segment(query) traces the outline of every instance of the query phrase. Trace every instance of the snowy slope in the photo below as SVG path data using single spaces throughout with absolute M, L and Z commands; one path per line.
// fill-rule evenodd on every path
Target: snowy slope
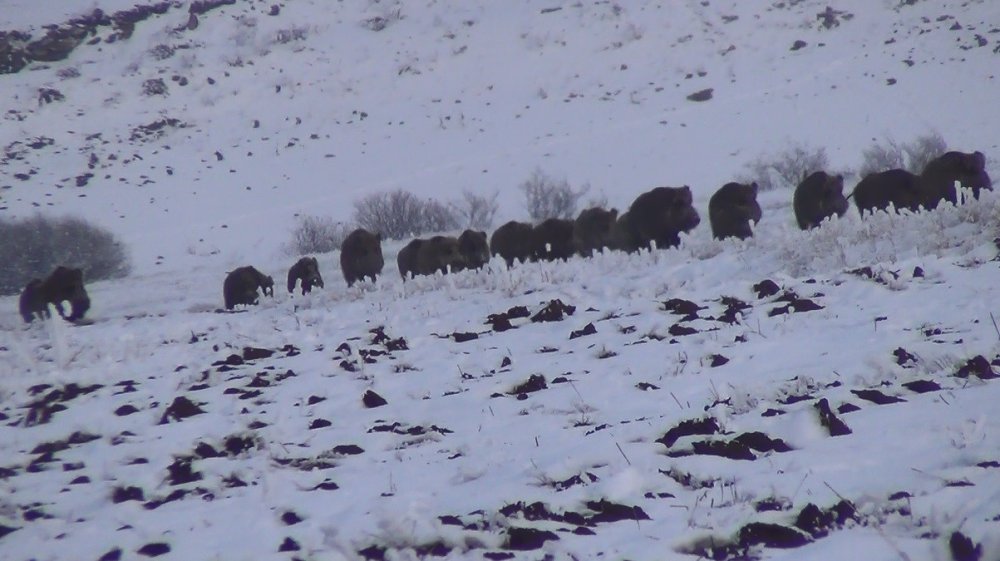
M 3 146 L 45 135 L 54 142 L 0 163 L 4 217 L 75 212 L 111 228 L 131 246 L 137 269 L 129 278 L 90 284 L 92 324 L 72 326 L 54 320 L 23 327 L 12 296 L 0 299 L 0 559 L 412 559 L 597 559 L 1000 559 L 1000 426 L 994 413 L 1000 393 L 1000 331 L 997 327 L 999 195 L 915 215 L 859 217 L 854 211 L 811 232 L 797 231 L 786 190 L 763 194 L 764 217 L 749 241 L 712 241 L 706 222 L 673 250 L 507 267 L 402 282 L 391 265 L 402 242 L 386 243 L 386 271 L 378 283 L 346 288 L 334 253 L 318 256 L 327 288 L 305 296 L 279 293 L 249 310 L 218 314 L 224 271 L 249 262 L 280 280 L 296 257 L 281 252 L 297 212 L 346 219 L 359 195 L 397 187 L 446 200 L 466 189 L 499 192 L 504 217 L 524 217 L 517 185 L 537 167 L 602 192 L 619 208 L 653 185 L 689 183 L 703 216 L 709 195 L 755 157 L 801 141 L 826 147 L 836 168 L 855 168 L 872 138 L 939 131 L 957 148 L 997 155 L 994 66 L 1000 7 L 991 2 L 856 2 L 833 6 L 854 15 L 831 29 L 819 29 L 824 2 L 678 2 L 655 4 L 291 2 L 269 17 L 270 4 L 246 1 L 207 12 L 193 31 L 170 32 L 188 20 L 184 4 L 138 25 L 131 40 L 80 47 L 67 61 L 2 77 Z M 6 9 L 7 28 L 26 29 L 73 14 Z M 156 139 L 129 141 L 133 128 L 168 117 L 185 123 Z M 142 82 L 160 76 L 170 85 L 167 97 L 143 97 Z M 38 106 L 37 88 L 58 87 L 66 101 Z M 696 104 L 685 96 L 711 86 L 714 99 Z M 189 45 L 158 61 L 151 47 Z M 365 23 L 378 15 L 389 23 L 378 32 Z M 128 4 L 87 2 L 111 12 Z M 95 173 L 83 188 L 74 185 L 81 173 Z
M 18 529 L 2 538 L 10 558 L 92 558 L 167 544 L 170 558 L 406 558 L 435 552 L 457 558 L 539 558 L 538 546 L 559 558 L 677 559 L 742 536 L 752 524 L 800 525 L 816 535 L 786 529 L 807 544 L 786 553 L 794 559 L 842 558 L 857 550 L 870 559 L 945 559 L 956 530 L 999 558 L 996 465 L 1000 449 L 993 409 L 1000 387 L 991 377 L 1000 347 L 991 309 L 1000 280 L 989 230 L 995 231 L 1000 201 L 991 194 L 975 206 L 904 217 L 878 217 L 864 224 L 852 216 L 808 234 L 767 229 L 746 244 L 691 237 L 682 249 L 632 256 L 612 253 L 555 264 L 539 264 L 403 282 L 389 274 L 376 285 L 350 289 L 338 284 L 307 297 L 279 295 L 246 312 L 219 314 L 204 285 L 218 286 L 216 271 L 148 275 L 92 286 L 95 324 L 74 328 L 55 322 L 25 330 L 10 322 L 3 354 L 4 475 L 3 526 Z M 533 315 L 555 299 L 576 309 L 549 323 L 514 317 L 511 330 L 495 331 L 487 317 L 523 305 Z M 734 448 L 692 454 L 707 442 L 726 443 L 749 433 L 761 450 Z M 851 433 L 834 437 L 816 409 L 823 399 Z M 686 421 L 711 420 L 719 433 L 669 436 Z M 834 509 L 844 499 L 851 505 L 844 516 L 814 523 L 802 511 Z M 783 559 L 784 549 L 751 544 L 754 556 Z M 370 389 L 388 402 L 368 409 L 362 398 Z M 542 546 L 525 535 L 525 528 L 553 534 Z M 676 297 L 703 308 L 693 311 L 666 306 Z M 769 278 L 780 291 L 767 296 L 754 287 Z M 176 399 L 190 400 L 202 412 L 189 417 Z M 517 388 L 541 375 L 543 389 Z M 922 233 L 941 228 L 933 248 Z M 764 244 L 766 234 L 785 242 Z
M 175 31 L 188 21 L 183 7 L 140 23 L 129 41 L 80 46 L 67 60 L 2 77 L 3 146 L 24 156 L 1 164 L 5 216 L 23 216 L 38 210 L 81 213 L 119 232 L 132 245 L 137 269 L 186 267 L 188 256 L 218 252 L 228 266 L 280 249 L 298 212 L 349 219 L 354 201 L 368 192 L 401 188 L 447 201 L 465 190 L 500 193 L 503 219 L 525 216 L 518 186 L 535 168 L 606 195 L 611 205 L 627 205 L 638 193 L 656 185 L 691 185 L 701 202 L 754 158 L 800 143 L 826 148 L 837 169 L 857 169 L 862 149 L 878 138 L 905 139 L 938 130 L 955 148 L 996 153 L 997 112 L 988 110 L 1000 87 L 993 74 L 1000 8 L 993 2 L 924 2 L 893 9 L 894 2 L 844 1 L 836 9 L 854 16 L 827 30 L 817 16 L 827 5 L 816 2 L 711 2 L 664 3 L 394 3 L 292 2 L 270 17 L 265 3 L 241 2 L 205 13 L 194 31 Z M 136 128 L 166 119 L 178 120 L 159 137 L 131 140 Z M 169 89 L 166 96 L 143 96 L 143 82 L 161 78 Z M 58 88 L 66 101 L 39 106 L 38 88 Z M 16 11 L 4 11 L 14 29 L 37 23 Z M 696 104 L 685 97 L 711 87 L 714 99 Z M 43 136 L 53 144 L 33 151 L 22 144 Z M 390 23 L 379 32 L 366 23 L 380 16 Z M 77 176 L 93 173 L 85 187 L 75 187 Z M 797 39 L 807 46 L 792 52 Z

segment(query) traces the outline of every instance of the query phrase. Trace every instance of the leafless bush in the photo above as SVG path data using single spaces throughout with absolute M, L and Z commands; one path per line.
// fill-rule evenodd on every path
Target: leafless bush
M 144 81 L 142 85 L 142 91 L 145 96 L 161 95 L 168 95 L 168 88 L 163 79 L 159 78 L 149 79 Z
M 160 61 L 165 60 L 173 56 L 175 52 L 175 48 L 173 46 L 165 44 L 158 44 L 149 50 L 150 54 L 155 60 Z
M 310 216 L 300 216 L 292 234 L 292 239 L 287 248 L 290 253 L 298 255 L 329 252 L 340 248 L 345 237 L 354 229 L 354 225 L 342 222 L 337 222 L 328 217 Z
M 81 74 L 77 67 L 66 67 L 58 70 L 56 75 L 63 80 L 70 79 L 79 77 Z
M 390 25 L 402 19 L 403 18 L 401 8 L 397 6 L 393 8 L 384 10 L 382 14 L 365 19 L 362 23 L 362 25 L 370 30 L 378 32 L 383 30 Z
M 547 175 L 540 169 L 536 168 L 532 173 L 531 177 L 520 185 L 520 189 L 525 193 L 526 207 L 532 219 L 536 221 L 540 221 L 550 218 L 559 218 L 570 219 L 575 217 L 578 202 L 589 190 L 589 186 L 585 186 L 578 190 L 574 190 L 565 179 L 561 180 L 556 180 Z
M 757 183 L 760 190 L 765 191 L 781 188 L 794 189 L 807 174 L 826 169 L 828 165 L 828 159 L 824 148 L 813 148 L 803 145 L 796 145 L 785 151 L 768 157 L 760 157 L 746 165 L 746 173 L 742 179 L 748 182 L 753 181 Z
M 877 142 L 863 151 L 863 159 L 859 172 L 859 177 L 864 177 L 870 174 L 891 169 L 904 169 L 916 174 L 920 174 L 928 162 L 944 153 L 947 149 L 947 144 L 941 135 L 935 132 L 920 136 L 909 142 L 901 144 L 890 138 L 881 142 Z
M 463 191 L 462 199 L 452 204 L 453 213 L 461 220 L 460 227 L 467 227 L 482 230 L 491 230 L 498 208 L 498 193 L 496 192 L 489 196 L 478 195 L 469 191 Z
M 911 172 L 918 173 L 922 171 L 930 161 L 945 153 L 948 147 L 945 139 L 937 132 L 923 135 L 904 145 L 903 148 L 907 156 L 907 163 Z
M 83 268 L 86 281 L 120 277 L 129 274 L 130 264 L 126 249 L 110 232 L 83 219 L 71 217 L 54 218 L 37 215 L 27 219 L 11 221 L 0 221 L 0 268 L 0 294 L 11 294 L 19 292 L 31 279 L 46 277 L 56 266 L 63 265 Z
M 456 229 L 460 227 L 459 221 L 452 207 L 447 204 L 432 199 L 422 200 L 421 219 L 418 224 L 421 226 L 419 233 L 430 232 L 439 232 Z
M 399 189 L 395 191 L 371 194 L 356 202 L 354 217 L 355 222 L 370 231 L 377 232 L 390 239 L 400 239 L 425 233 L 455 229 L 459 228 L 459 220 L 448 205 L 431 199 L 423 200 L 404 190 Z
M 307 38 L 308 34 L 308 28 L 304 26 L 294 26 L 289 28 L 278 30 L 275 36 L 275 41 L 280 44 L 286 44 L 295 41 L 301 41 Z

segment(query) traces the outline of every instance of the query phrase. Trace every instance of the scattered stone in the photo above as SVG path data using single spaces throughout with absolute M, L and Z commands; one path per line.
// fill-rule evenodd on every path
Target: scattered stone
M 949 548 L 954 561 L 979 561 L 982 557 L 982 544 L 976 544 L 968 537 L 957 530 L 951 534 L 949 541 Z
M 780 453 L 792 451 L 791 447 L 781 439 L 773 439 L 761 432 L 756 431 L 741 434 L 732 440 L 759 452 L 776 452 Z
M 685 436 L 698 435 L 709 435 L 718 434 L 721 430 L 714 418 L 710 417 L 704 419 L 688 420 L 683 421 L 666 432 L 665 435 L 655 441 L 663 444 L 668 447 L 672 447 L 677 440 Z
M 683 336 L 695 334 L 699 332 L 697 329 L 690 327 L 681 325 L 680 323 L 675 323 L 668 329 L 668 333 L 672 336 Z
M 358 554 L 368 561 L 385 561 L 386 557 L 386 548 L 376 545 L 372 545 L 368 547 L 357 551 Z
M 40 88 L 38 91 L 38 102 L 39 106 L 45 105 L 50 103 L 64 101 L 66 97 L 59 90 L 51 88 Z
M 993 372 L 990 362 L 982 355 L 978 355 L 968 360 L 965 365 L 959 368 L 955 376 L 961 378 L 966 378 L 973 374 L 983 380 L 993 379 L 999 376 Z
M 593 323 L 588 323 L 583 329 L 577 330 L 572 331 L 569 337 L 570 340 L 589 335 L 596 334 L 597 332 L 596 328 Z
M 680 315 L 687 316 L 693 319 L 698 317 L 698 311 L 705 308 L 691 301 L 677 298 L 672 298 L 662 303 L 663 309 L 669 312 Z
M 116 547 L 110 550 L 101 556 L 97 561 L 118 561 L 121 559 L 122 551 L 121 549 Z
M 788 304 L 784 306 L 774 308 L 767 313 L 769 317 L 786 314 L 792 312 L 799 313 L 824 309 L 822 306 L 809 299 L 799 298 L 792 293 L 790 293 L 785 297 Z
M 853 433 L 845 423 L 836 416 L 830 408 L 829 403 L 826 398 L 821 398 L 814 406 L 818 412 L 821 425 L 827 429 L 831 436 L 840 436 Z
M 247 346 L 242 349 L 242 359 L 245 361 L 257 360 L 272 357 L 275 351 L 272 350 Z
M 378 394 L 371 390 L 367 390 L 362 398 L 363 403 L 366 408 L 374 408 L 383 406 L 387 404 L 386 400 Z
M 710 100 L 713 98 L 713 88 L 707 88 L 693 93 L 687 96 L 687 100 L 695 102 L 702 102 Z
M 917 362 L 916 357 L 901 347 L 892 352 L 895 357 L 897 364 L 904 367 L 908 367 L 911 366 Z
M 710 356 L 710 367 L 716 367 L 721 366 L 726 364 L 731 360 L 726 357 L 722 355 L 718 354 L 714 354 Z
M 540 549 L 546 541 L 558 540 L 560 538 L 556 534 L 550 531 L 531 528 L 511 527 L 507 529 L 507 537 L 504 544 L 504 548 L 510 550 L 526 551 Z
M 341 445 L 335 446 L 332 450 L 334 453 L 342 455 L 358 455 L 364 453 L 364 451 L 361 447 L 351 444 L 346 445 Z
M 255 447 L 254 439 L 250 436 L 242 436 L 234 435 L 227 438 L 224 445 L 227 454 L 231 456 L 237 456 Z
M 223 455 L 217 451 L 214 447 L 206 443 L 200 443 L 195 447 L 194 452 L 197 457 L 201 459 L 222 457 Z
M 762 499 L 754 503 L 754 508 L 756 512 L 760 512 L 783 511 L 791 508 L 791 503 L 786 499 L 776 498 L 772 497 L 768 498 Z
M 565 305 L 560 299 L 553 299 L 544 308 L 531 317 L 531 322 L 551 322 L 563 320 L 565 316 L 575 314 L 575 306 L 571 306 Z
M 725 311 L 715 320 L 731 325 L 738 323 L 740 318 L 744 311 L 750 309 L 750 305 L 736 298 L 727 296 L 723 296 L 721 299 L 722 304 L 726 307 Z
M 519 384 L 507 393 L 515 396 L 539 391 L 547 388 L 546 378 L 540 374 L 532 374 L 526 381 Z
M 851 390 L 851 393 L 864 400 L 869 401 L 878 405 L 882 405 L 894 403 L 904 402 L 907 400 L 897 397 L 888 395 L 876 390 Z
M 629 506 L 611 502 L 603 498 L 598 501 L 589 501 L 585 503 L 586 507 L 595 513 L 587 518 L 587 523 L 593 525 L 593 524 L 617 522 L 623 520 L 648 520 L 651 518 L 639 506 Z
M 845 414 L 860 410 L 861 408 L 851 403 L 842 403 L 837 409 L 838 414 Z
M 279 552 L 300 551 L 301 547 L 296 541 L 289 537 L 286 537 L 280 545 L 278 549 Z
M 116 487 L 112 494 L 112 502 L 116 504 L 128 501 L 144 501 L 144 493 L 142 489 L 134 486 L 129 486 L 127 487 Z
M 178 396 L 171 405 L 166 408 L 158 424 L 166 424 L 172 420 L 179 421 L 192 416 L 205 413 L 206 412 L 196 405 L 184 396 Z
M 846 501 L 841 501 L 826 511 L 811 503 L 807 504 L 799 513 L 794 524 L 795 527 L 810 534 L 815 540 L 827 536 L 830 530 L 840 528 L 849 520 L 854 518 L 854 507 Z
M 697 441 L 692 443 L 692 449 L 694 454 L 699 455 L 707 455 L 718 456 L 734 460 L 755 460 L 756 457 L 747 446 L 734 440 L 729 442 L 717 441 Z
M 161 542 L 154 542 L 145 545 L 136 552 L 141 555 L 149 557 L 156 557 L 168 553 L 171 549 L 168 544 Z
M 189 12 L 192 14 L 201 15 L 209 11 L 225 5 L 230 5 L 235 4 L 236 0 L 194 0 L 189 7 Z
M 309 426 L 309 430 L 314 430 L 328 427 L 332 425 L 332 422 L 321 418 L 319 418 L 312 421 Z
M 186 457 L 180 457 L 167 467 L 168 473 L 167 481 L 171 485 L 177 485 L 194 482 L 202 479 L 202 474 L 193 470 L 192 463 L 192 458 Z
M 142 94 L 148 96 L 165 96 L 169 94 L 169 90 L 167 85 L 162 78 L 154 78 L 145 80 L 142 85 Z

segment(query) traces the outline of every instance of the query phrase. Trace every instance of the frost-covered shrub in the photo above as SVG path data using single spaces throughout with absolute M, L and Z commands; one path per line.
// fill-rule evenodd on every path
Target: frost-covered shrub
M 540 169 L 535 168 L 530 177 L 518 187 L 525 193 L 525 203 L 529 214 L 533 220 L 540 221 L 550 218 L 557 218 L 570 219 L 575 217 L 578 204 L 581 197 L 589 191 L 589 186 L 585 186 L 578 190 L 574 190 L 565 179 L 557 180 L 547 175 Z
M 57 70 L 56 74 L 60 79 L 65 80 L 79 77 L 81 74 L 78 68 L 70 66 Z
M 828 166 L 828 159 L 824 148 L 812 148 L 805 145 L 796 145 L 783 152 L 768 156 L 762 156 L 746 165 L 746 173 L 739 179 L 743 182 L 756 182 L 762 192 L 780 188 L 794 189 L 803 179 L 807 175 L 816 171 L 826 170 Z
M 150 49 L 149 52 L 153 59 L 159 61 L 165 60 L 173 56 L 175 52 L 175 48 L 173 46 L 165 44 L 158 44 Z
M 165 82 L 160 78 L 156 78 L 154 79 L 149 79 L 144 81 L 142 85 L 142 93 L 147 96 L 162 95 L 168 95 L 168 88 Z
M 37 215 L 31 218 L 12 221 L 0 220 L 0 273 L 0 294 L 12 294 L 21 291 L 30 279 L 46 277 L 56 266 L 63 265 L 83 268 L 86 282 L 124 276 L 128 274 L 130 266 L 126 248 L 115 236 L 105 229 L 80 218 L 70 217 L 54 218 Z
M 421 219 L 419 223 L 421 227 L 421 233 L 426 232 L 439 232 L 456 229 L 460 227 L 459 221 L 452 207 L 447 204 L 432 199 L 422 200 Z
M 334 221 L 331 217 L 308 216 L 300 216 L 292 233 L 292 239 L 287 248 L 290 254 L 300 255 L 329 252 L 340 248 L 343 240 L 356 227 L 352 224 Z
M 308 36 L 308 28 L 304 26 L 293 26 L 286 29 L 279 29 L 275 35 L 275 42 L 279 44 L 286 44 L 295 41 L 300 41 L 305 40 Z
M 870 174 L 891 169 L 904 169 L 916 174 L 920 174 L 928 162 L 947 151 L 947 143 L 939 133 L 930 133 L 918 137 L 907 143 L 901 144 L 890 138 L 874 144 L 862 152 L 863 160 L 858 173 L 860 178 Z
M 491 230 L 498 207 L 498 193 L 496 192 L 489 196 L 479 195 L 465 190 L 462 197 L 459 201 L 452 203 L 452 209 L 461 222 L 460 227 L 467 227 L 482 230 Z
M 383 9 L 380 14 L 367 18 L 362 22 L 362 26 L 372 31 L 381 31 L 403 18 L 401 6 L 397 5 Z
M 371 194 L 355 203 L 354 222 L 370 231 L 377 232 L 390 239 L 400 239 L 425 233 L 456 229 L 459 227 L 459 219 L 448 205 L 432 199 L 421 199 L 401 188 L 395 191 Z

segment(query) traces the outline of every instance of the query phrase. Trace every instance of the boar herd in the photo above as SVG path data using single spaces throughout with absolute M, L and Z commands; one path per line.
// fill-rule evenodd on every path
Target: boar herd
M 397 253 L 397 267 L 404 280 L 417 276 L 482 268 L 494 257 L 500 257 L 511 267 L 517 262 L 564 260 L 576 255 L 588 257 L 605 249 L 635 252 L 641 249 L 674 247 L 680 244 L 680 235 L 697 227 L 701 220 L 693 205 L 689 186 L 677 187 L 657 187 L 639 195 L 624 213 L 597 207 L 585 209 L 574 219 L 549 218 L 536 225 L 512 220 L 496 229 L 488 240 L 485 231 L 467 230 L 457 237 L 440 235 L 411 241 Z M 897 169 L 866 175 L 848 196 L 843 195 L 843 176 L 819 171 L 806 175 L 794 191 L 792 208 L 799 227 L 804 230 L 813 229 L 832 216 L 842 216 L 848 211 L 851 196 L 863 218 L 866 212 L 894 209 L 934 209 L 942 201 L 958 203 L 957 185 L 970 191 L 977 199 L 981 189 L 993 189 L 983 153 L 948 152 L 928 163 L 920 175 Z M 48 278 L 31 280 L 20 296 L 20 313 L 26 322 L 50 315 L 48 305 L 53 303 L 61 317 L 73 322 L 82 318 L 90 305 L 81 270 L 59 267 Z M 749 238 L 762 215 L 756 183 L 745 184 L 729 182 L 713 194 L 708 205 L 709 221 L 714 238 Z M 342 241 L 340 256 L 341 271 L 348 286 L 365 279 L 376 280 L 384 266 L 380 234 L 357 228 Z M 273 279 L 250 265 L 228 272 L 222 287 L 226 310 L 258 303 L 260 293 L 273 296 Z M 316 257 L 303 257 L 289 269 L 287 287 L 290 294 L 299 285 L 303 295 L 324 284 Z M 71 314 L 65 315 L 63 301 L 71 302 Z

